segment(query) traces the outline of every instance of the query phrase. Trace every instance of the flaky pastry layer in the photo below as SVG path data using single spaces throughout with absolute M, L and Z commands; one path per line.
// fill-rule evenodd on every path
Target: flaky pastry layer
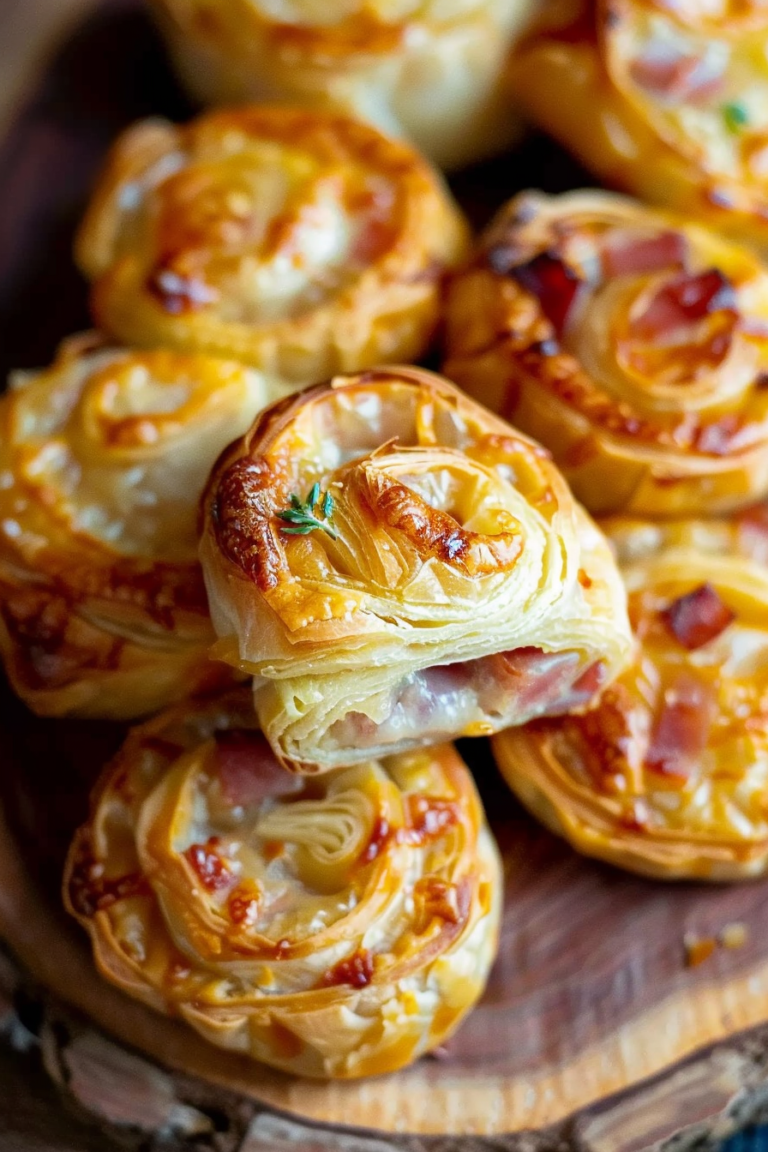
M 613 194 L 585 191 L 554 197 L 525 192 L 506 205 L 484 235 L 472 264 L 452 283 L 447 306 L 445 372 L 468 391 L 547 446 L 579 499 L 594 513 L 628 513 L 650 516 L 711 514 L 745 506 L 768 493 L 768 270 L 752 252 L 702 227 Z
M 737 880 L 763 875 L 768 869 L 768 811 L 765 804 L 768 765 L 768 529 L 764 514 L 754 510 L 731 521 L 676 521 L 652 523 L 616 517 L 603 523 L 621 559 L 637 646 L 634 663 L 603 694 L 596 708 L 582 716 L 543 721 L 493 737 L 494 755 L 509 784 L 536 816 L 580 851 L 639 873 L 663 879 Z
M 381 368 L 314 387 L 271 408 L 218 459 L 203 501 L 202 559 L 221 658 L 254 677 L 256 707 L 264 732 L 283 763 L 302 772 L 327 770 L 366 755 L 378 756 L 457 736 L 484 734 L 544 713 L 584 706 L 624 663 L 630 644 L 623 589 L 605 541 L 571 494 L 545 451 L 435 375 L 413 368 Z
M 196 514 L 199 495 L 216 455 L 280 390 L 256 372 L 228 361 L 164 351 L 136 352 L 107 346 L 97 337 L 85 335 L 63 345 L 53 365 L 43 372 L 18 374 L 0 401 L 0 651 L 14 690 L 39 714 L 129 718 L 152 711 L 191 692 L 231 678 L 230 672 L 207 657 L 213 636 L 197 554 Z
M 495 954 L 502 892 L 500 862 L 469 772 L 451 745 L 361 764 L 308 781 L 286 773 L 278 766 L 257 726 L 248 689 L 179 706 L 134 731 L 95 789 L 90 818 L 74 840 L 66 868 L 65 901 L 90 935 L 101 975 L 160 1012 L 181 1017 L 211 1042 L 284 1070 L 308 1076 L 349 1078 L 391 1071 L 406 1064 L 444 1040 L 480 995 Z
M 231 104 L 247 100 L 292 103 L 356 116 L 395 136 L 405 135 L 438 164 L 452 168 L 503 150 L 519 133 L 519 122 L 504 87 L 508 52 L 533 7 L 533 0 L 351 0 L 342 4 L 297 0 L 276 5 L 266 0 L 154 0 L 152 5 L 180 77 L 194 98 L 205 103 Z
M 122 341 L 141 346 L 164 346 L 237 358 L 295 387 L 384 360 L 418 358 L 430 344 L 438 317 L 442 277 L 465 255 L 468 234 L 465 222 L 436 173 L 411 148 L 345 116 L 293 108 L 252 106 L 206 114 L 181 127 L 158 119 L 139 122 L 118 139 L 97 185 L 76 242 L 78 262 L 92 283 L 92 310 L 99 326 Z

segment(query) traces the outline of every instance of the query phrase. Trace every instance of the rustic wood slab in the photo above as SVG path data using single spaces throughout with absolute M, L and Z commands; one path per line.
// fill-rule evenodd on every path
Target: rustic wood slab
M 73 829 L 85 814 L 87 789 L 122 735 L 117 726 L 36 720 L 5 692 L 0 699 L 0 925 L 16 963 L 0 962 L 0 1029 L 43 1058 L 49 1073 L 82 1107 L 121 1129 L 121 1144 L 257 1149 L 346 1149 L 350 1152 L 577 1149 L 593 1152 L 638 1152 L 678 1134 L 673 1148 L 705 1147 L 748 1120 L 768 1117 L 768 885 L 760 883 L 714 889 L 698 885 L 662 887 L 580 859 L 524 815 L 502 783 L 481 740 L 466 746 L 505 857 L 507 885 L 501 952 L 484 1000 L 443 1052 L 400 1074 L 361 1083 L 324 1085 L 291 1079 L 210 1048 L 182 1025 L 161 1019 L 101 982 L 93 973 L 85 938 L 61 911 L 58 888 L 64 853 Z M 167 71 L 160 47 L 136 0 L 107 0 L 61 49 L 0 151 L 0 371 L 46 362 L 60 337 L 87 324 L 84 287 L 69 258 L 73 227 L 107 144 L 124 124 L 149 112 L 181 117 L 189 111 Z M 479 224 L 514 190 L 532 183 L 553 191 L 578 184 L 584 176 L 553 147 L 533 138 L 514 155 L 461 176 L 454 188 Z M 683 935 L 713 936 L 733 921 L 747 925 L 748 941 L 740 950 L 719 949 L 700 967 L 686 968 Z M 108 1148 L 73 1120 L 64 1145 L 47 1134 L 2 1148 Z M 167 1073 L 137 1054 L 159 1059 Z

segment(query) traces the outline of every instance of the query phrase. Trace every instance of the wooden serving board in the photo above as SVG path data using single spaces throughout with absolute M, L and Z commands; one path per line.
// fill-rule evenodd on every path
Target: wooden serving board
M 361 1083 L 327 1084 L 299 1081 L 210 1048 L 185 1027 L 154 1015 L 96 978 L 84 935 L 60 910 L 59 881 L 67 842 L 85 813 L 88 788 L 123 735 L 117 726 L 35 720 L 5 691 L 0 698 L 0 926 L 15 962 L 0 961 L 0 1029 L 10 1030 L 12 998 L 21 999 L 26 1026 L 13 1024 L 22 1045 L 39 1044 L 49 1072 L 100 1119 L 124 1125 L 120 1141 L 138 1144 L 273 1150 L 342 1148 L 352 1152 L 582 1149 L 597 1152 L 637 1152 L 677 1135 L 673 1148 L 702 1147 L 739 1125 L 768 1115 L 768 885 L 664 887 L 579 858 L 523 814 L 499 778 L 483 740 L 465 745 L 506 863 L 506 901 L 500 954 L 483 1001 L 444 1050 L 399 1074 Z M 182 117 L 189 112 L 166 70 L 161 49 L 136 0 L 107 0 L 53 60 L 0 150 L 0 370 L 47 363 L 59 338 L 86 325 L 85 290 L 69 259 L 72 232 L 105 147 L 123 125 L 150 112 Z M 461 176 L 453 188 L 479 225 L 507 196 L 526 185 L 558 190 L 579 185 L 585 177 L 553 146 L 534 138 L 512 155 Z M 739 950 L 718 949 L 704 964 L 686 968 L 683 934 L 712 937 L 733 921 L 747 925 L 748 941 Z M 62 1122 L 59 1142 L 50 1134 L 33 1142 L 36 1149 L 108 1147 Z M 28 1083 L 1 1057 L 0 1071 L 22 1096 Z

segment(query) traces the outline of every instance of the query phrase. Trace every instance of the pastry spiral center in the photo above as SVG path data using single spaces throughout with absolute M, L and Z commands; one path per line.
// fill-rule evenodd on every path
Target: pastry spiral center
M 402 535 L 423 559 L 434 559 L 454 567 L 472 577 L 510 570 L 515 564 L 523 548 L 522 526 L 509 509 L 516 495 L 505 482 L 488 469 L 458 453 L 433 449 L 413 450 L 376 456 L 357 467 L 356 478 L 376 520 L 385 524 L 396 536 Z
M 188 562 L 195 559 L 197 501 L 212 461 L 232 436 L 244 428 L 266 393 L 265 379 L 235 363 L 161 352 L 125 353 L 108 350 L 71 366 L 51 396 L 52 383 L 43 375 L 23 389 L 18 398 L 19 474 L 51 513 L 73 531 L 99 540 L 124 556 L 140 556 L 152 561 Z
M 139 851 L 144 869 L 157 891 L 182 946 L 204 947 L 206 938 L 187 915 L 190 899 L 204 917 L 223 918 L 242 934 L 285 948 L 323 931 L 354 912 L 363 901 L 380 898 L 370 883 L 378 866 L 375 862 L 386 856 L 390 871 L 400 867 L 395 831 L 404 824 L 403 798 L 382 766 L 371 761 L 305 782 L 281 770 L 259 732 L 245 732 L 221 743 L 211 741 L 184 755 L 155 788 L 144 807 L 139 828 Z M 452 832 L 447 824 L 438 830 L 441 836 Z
M 234 129 L 220 140 L 204 142 L 184 167 L 158 183 L 145 209 L 147 225 L 155 238 L 146 284 L 165 311 L 174 314 L 209 311 L 225 322 L 260 324 L 290 317 L 315 306 L 354 277 L 389 244 L 393 232 L 387 220 L 394 207 L 394 193 L 388 181 L 360 167 L 326 159 L 267 140 L 255 140 Z

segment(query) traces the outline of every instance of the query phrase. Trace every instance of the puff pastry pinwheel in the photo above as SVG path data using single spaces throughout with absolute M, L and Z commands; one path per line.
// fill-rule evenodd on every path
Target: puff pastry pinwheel
M 231 362 L 169 352 L 134 352 L 104 346 L 87 335 L 65 344 L 51 368 L 36 374 L 20 374 L 0 403 L 0 651 L 14 689 L 37 713 L 129 718 L 154 710 L 192 691 L 231 677 L 230 671 L 210 661 L 207 650 L 214 639 L 197 554 L 196 520 L 198 499 L 215 456 L 235 433 L 246 428 L 258 410 L 279 393 L 258 373 Z
M 316 778 L 293 777 L 280 768 L 256 725 L 249 690 L 178 706 L 134 731 L 96 788 L 90 819 L 75 838 L 66 869 L 64 900 L 91 935 L 97 966 L 106 978 L 159 1011 L 182 1017 L 210 1041 L 284 1070 L 316 1077 L 350 1078 L 397 1069 L 441 1042 L 479 997 L 495 954 L 501 901 L 501 865 L 468 769 L 450 744 L 363 763 Z
M 752 252 L 701 227 L 608 193 L 583 191 L 550 198 L 536 193 L 523 193 L 504 208 L 486 234 L 473 264 L 454 281 L 447 308 L 447 375 L 549 448 L 580 501 L 595 514 L 623 512 L 651 516 L 700 514 L 732 510 L 768 493 L 768 271 Z
M 510 106 L 505 77 L 509 50 L 536 0 L 346 0 L 329 4 L 321 0 L 289 0 L 276 4 L 271 0 L 153 0 L 153 7 L 184 85 L 202 103 L 235 103 L 248 100 L 287 102 L 358 116 L 394 136 L 407 135 L 438 164 L 453 167 L 502 150 L 517 135 L 518 121 Z
M 764 247 L 768 242 L 768 10 L 761 0 L 561 0 L 550 0 L 535 30 L 520 44 L 511 64 L 515 94 L 537 122 L 580 158 L 601 180 L 650 200 L 698 216 Z
M 239 359 L 297 387 L 381 361 L 418 358 L 430 344 L 438 317 L 443 273 L 465 255 L 468 232 L 464 220 L 434 171 L 411 149 L 354 120 L 307 110 L 248 107 L 207 114 L 182 127 L 158 120 L 140 121 L 117 140 L 85 217 L 76 245 L 79 264 L 93 282 L 92 309 L 99 327 L 125 343 L 200 351 Z
M 637 648 L 634 664 L 604 691 L 596 708 L 582 716 L 540 721 L 493 737 L 493 750 L 500 768 L 517 795 L 544 823 L 581 851 L 642 874 L 671 879 L 735 880 L 761 875 L 768 871 L 768 811 L 765 800 L 768 777 L 768 555 L 765 528 L 756 523 L 753 540 L 747 523 L 708 521 L 645 524 L 617 518 L 605 524 L 622 560 Z
M 546 452 L 438 377 L 418 369 L 387 368 L 335 379 L 272 407 L 220 457 L 204 496 L 201 553 L 220 658 L 254 677 L 255 704 L 264 732 L 282 763 L 298 771 L 315 772 L 457 736 L 483 734 L 540 715 L 584 706 L 621 666 L 630 646 L 624 591 L 605 540 L 573 498 Z

